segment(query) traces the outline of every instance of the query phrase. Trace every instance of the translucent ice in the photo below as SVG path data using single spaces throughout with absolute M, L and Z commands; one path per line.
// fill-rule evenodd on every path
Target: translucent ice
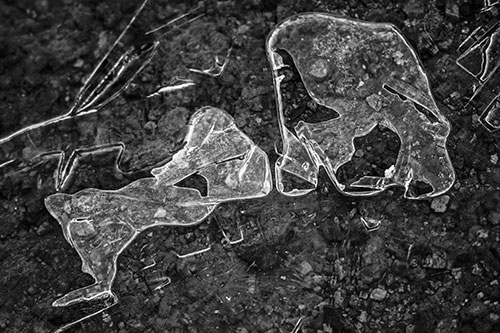
M 192 115 L 183 149 L 176 153 L 171 161 L 163 166 L 153 170 L 154 178 L 146 178 L 138 180 L 119 190 L 109 191 L 94 189 L 86 189 L 74 194 L 55 194 L 48 197 L 45 202 L 47 209 L 60 223 L 65 238 L 77 251 L 82 261 L 82 270 L 96 279 L 94 284 L 68 293 L 54 302 L 53 306 L 65 306 L 83 301 L 114 296 L 111 290 L 117 267 L 116 262 L 119 255 L 134 239 L 138 234 L 148 228 L 161 225 L 176 226 L 188 226 L 198 224 L 209 215 L 220 202 L 266 196 L 272 188 L 268 156 L 237 128 L 231 116 L 219 109 L 205 106 Z M 175 184 L 195 173 L 205 178 L 208 185 L 207 195 L 203 197 L 197 189 L 176 186 Z
M 65 137 L 56 130 L 50 130 L 59 124 L 69 123 L 73 120 L 84 122 L 115 100 L 131 85 L 134 80 L 149 64 L 157 52 L 161 41 L 165 34 L 184 25 L 188 24 L 204 15 L 201 5 L 186 13 L 150 31 L 146 29 L 150 24 L 145 13 L 152 10 L 152 1 L 144 0 L 121 33 L 88 76 L 69 110 L 64 114 L 18 129 L 7 135 L 0 134 L 0 179 L 11 174 L 26 170 L 47 160 L 55 159 L 59 162 L 54 176 L 56 190 L 66 190 L 74 173 L 78 166 L 80 160 L 86 157 L 112 152 L 116 155 L 116 168 L 122 172 L 137 171 L 132 168 L 120 168 L 121 157 L 125 149 L 125 143 L 115 141 L 101 144 L 98 139 L 89 144 L 78 142 L 82 146 L 73 146 L 75 139 L 74 132 L 71 138 Z M 38 153 L 20 157 L 9 153 L 4 155 L 2 145 L 6 146 L 6 151 L 10 151 L 9 144 L 16 145 L 32 142 L 31 136 L 49 136 L 41 143 L 33 146 Z M 150 97 L 187 88 L 195 85 L 191 79 L 179 83 L 165 86 L 149 94 Z
M 464 41 L 460 46 L 458 50 L 461 54 L 456 61 L 459 66 L 476 79 L 476 87 L 473 95 L 468 104 L 474 104 L 475 108 L 479 109 L 481 114 L 479 120 L 487 130 L 492 131 L 500 129 L 500 105 L 499 101 L 500 95 L 500 77 L 498 69 L 500 68 L 500 21 L 497 21 L 492 24 L 481 26 L 474 30 Z
M 370 23 L 341 18 L 322 13 L 308 13 L 295 16 L 287 19 L 275 27 L 268 37 L 266 48 L 272 68 L 284 152 L 275 165 L 277 189 L 283 194 L 298 195 L 311 191 L 317 184 L 318 167 L 323 166 L 339 190 L 348 195 L 356 196 L 373 195 L 391 186 L 398 185 L 405 187 L 405 198 L 418 199 L 440 195 L 452 186 L 455 176 L 446 148 L 446 140 L 450 130 L 449 122 L 439 111 L 431 94 L 428 80 L 414 51 L 396 28 L 390 24 Z M 401 141 L 401 148 L 394 168 L 387 171 L 385 177 L 366 176 L 350 184 L 341 184 L 337 179 L 336 173 L 341 166 L 350 161 L 354 153 L 354 138 L 366 135 L 379 124 L 384 125 L 396 133 Z M 284 113 L 286 105 L 282 86 L 286 83 L 284 71 L 292 67 L 296 69 L 310 99 L 323 110 L 305 116 L 294 125 L 290 116 Z M 284 188 L 284 179 L 289 173 L 311 184 L 310 188 Z M 427 186 L 428 192 L 418 193 L 421 185 Z

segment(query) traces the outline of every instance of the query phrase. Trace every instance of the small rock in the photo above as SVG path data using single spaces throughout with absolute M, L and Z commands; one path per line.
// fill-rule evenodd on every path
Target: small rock
M 49 233 L 53 230 L 52 225 L 47 221 L 45 221 L 38 227 L 36 231 L 37 235 L 41 236 L 45 235 Z
M 495 211 L 491 211 L 488 215 L 487 218 L 488 222 L 489 222 L 494 225 L 496 225 L 500 224 L 500 212 Z
M 154 215 L 154 218 L 163 218 L 167 215 L 167 211 L 163 208 L 159 207 L 161 208 L 158 208 Z
M 410 18 L 415 17 L 421 17 L 426 12 L 425 3 L 417 0 L 411 0 L 406 2 L 403 8 L 403 10 Z
M 190 113 L 188 109 L 183 107 L 175 107 L 175 108 L 167 112 L 159 119 L 158 124 L 158 131 L 160 135 L 170 135 L 175 133 L 185 128 Z
M 475 126 L 477 126 L 481 123 L 479 122 L 480 116 L 477 114 L 473 114 L 471 118 L 472 122 L 472 124 Z
M 346 295 L 345 291 L 344 291 L 340 289 L 334 292 L 334 307 L 337 308 L 341 308 L 343 307 Z
M 310 66 L 309 71 L 310 76 L 311 76 L 317 79 L 324 79 L 329 73 L 329 68 L 328 63 L 326 60 L 322 59 L 318 59 Z
M 264 317 L 260 322 L 258 327 L 260 330 L 258 331 L 267 331 L 273 328 L 273 324 L 272 319 L 268 317 Z
M 73 65 L 73 67 L 78 68 L 82 68 L 84 64 L 84 60 L 80 58 L 78 58 Z
M 333 221 L 330 219 L 326 219 L 320 223 L 320 232 L 326 241 L 331 242 L 340 242 L 344 240 L 345 236 L 345 232 L 343 232 L 338 217 L 334 217 Z
M 127 326 L 128 326 L 136 330 L 141 331 L 139 330 L 144 330 L 145 328 L 144 324 L 139 321 L 135 319 L 131 319 L 126 322 Z
M 498 154 L 494 154 L 490 156 L 490 160 L 492 163 L 496 165 L 498 161 L 499 157 L 498 158 Z
M 435 332 L 438 333 L 456 332 L 457 330 L 457 323 L 456 319 L 450 318 L 444 318 L 439 321 L 436 328 Z
M 450 197 L 447 195 L 443 195 L 436 198 L 435 197 L 431 203 L 431 209 L 436 212 L 440 213 L 444 213 L 447 209 L 447 206 L 450 200 Z
M 468 237 L 469 241 L 475 241 L 479 239 L 483 239 L 488 238 L 489 233 L 488 229 L 487 229 L 480 225 L 474 225 L 469 228 L 468 233 Z
M 495 313 L 490 313 L 488 316 L 488 320 L 489 320 L 494 323 L 496 323 L 500 322 L 500 315 L 499 315 Z
M 345 268 L 342 260 L 338 259 L 336 259 L 334 263 L 335 272 L 338 278 L 338 281 L 342 281 L 347 275 L 347 272 Z
M 465 309 L 465 312 L 469 315 L 473 317 L 483 317 L 488 311 L 488 307 L 482 302 L 478 300 L 474 299 L 469 304 Z
M 383 98 L 380 96 L 376 94 L 373 94 L 367 97 L 366 96 L 366 101 L 371 108 L 378 112 L 379 111 L 382 109 L 383 105 Z
M 460 11 L 459 6 L 456 0 L 447 0 L 446 3 L 445 10 L 445 14 L 449 17 L 455 19 L 459 19 L 460 17 Z
M 387 295 L 387 291 L 384 289 L 379 287 L 373 290 L 370 295 L 370 299 L 377 301 L 381 301 L 385 299 Z
M 28 294 L 32 295 L 36 294 L 36 288 L 35 290 L 34 286 L 30 285 L 32 286 L 29 286 L 28 291 L 27 289 Z
M 36 11 L 40 14 L 44 14 L 48 13 L 49 9 L 49 1 L 47 0 L 39 0 L 34 2 L 34 6 Z
M 362 256 L 364 267 L 360 271 L 360 275 L 363 282 L 367 284 L 371 283 L 376 280 L 379 279 L 389 266 L 388 260 L 383 253 L 385 245 L 384 239 L 377 235 L 370 238 L 366 245 L 365 250 Z
M 354 155 L 357 157 L 363 157 L 364 155 L 364 151 L 362 149 L 358 149 L 358 151 L 357 149 Z
M 149 121 L 144 125 L 144 129 L 147 131 L 154 131 L 157 127 L 156 123 L 153 122 L 153 121 Z
M 427 268 L 438 269 L 444 269 L 448 266 L 448 261 L 446 260 L 445 255 L 440 255 L 436 253 L 433 253 L 433 254 L 426 257 L 422 266 Z
M 311 264 L 309 262 L 305 261 L 304 260 L 301 264 L 301 271 L 300 271 L 302 275 L 306 275 L 313 270 Z
M 22 149 L 22 158 L 26 160 L 30 160 L 31 159 L 36 155 L 38 154 L 37 150 L 31 146 L 26 146 L 26 147 Z
M 91 222 L 87 221 L 80 221 L 82 222 L 74 223 L 72 224 L 73 228 L 73 232 L 78 236 L 81 237 L 85 237 L 92 236 L 96 234 L 96 231 L 94 226 Z
M 366 311 L 362 311 L 358 318 L 358 321 L 362 323 L 363 323 L 367 322 L 368 316 L 368 315 Z

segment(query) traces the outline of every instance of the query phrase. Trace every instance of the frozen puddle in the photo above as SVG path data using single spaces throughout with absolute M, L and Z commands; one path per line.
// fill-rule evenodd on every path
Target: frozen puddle
M 449 122 L 439 111 L 431 94 L 428 80 L 414 51 L 398 30 L 392 24 L 370 23 L 340 18 L 325 13 L 307 13 L 289 18 L 275 27 L 268 38 L 266 48 L 272 68 L 283 147 L 283 151 L 275 166 L 277 188 L 281 193 L 292 196 L 304 194 L 316 189 L 319 167 L 323 166 L 330 178 L 342 193 L 353 196 L 373 195 L 395 185 L 405 187 L 405 198 L 416 199 L 437 196 L 447 191 L 454 184 L 455 175 L 446 148 L 446 142 L 450 129 Z M 384 176 L 365 176 L 350 184 L 342 184 L 337 180 L 336 171 L 344 164 L 350 161 L 354 153 L 354 138 L 364 136 L 380 124 L 386 126 L 400 136 L 401 146 L 395 165 L 387 170 Z M 285 72 L 295 67 L 310 99 L 323 110 L 307 114 L 295 123 L 290 115 L 285 113 L 286 101 L 282 86 L 287 83 Z M 284 179 L 292 174 L 307 184 L 302 187 L 285 188 Z
M 237 128 L 232 118 L 224 111 L 211 107 L 204 107 L 197 111 L 190 120 L 184 148 L 174 155 L 171 162 L 153 170 L 154 178 L 146 178 L 138 180 L 121 189 L 113 191 L 86 189 L 74 194 L 55 194 L 46 198 L 45 204 L 50 213 L 59 221 L 66 239 L 77 251 L 82 261 L 82 270 L 96 279 L 94 284 L 68 293 L 54 302 L 53 306 L 66 306 L 80 302 L 100 298 L 115 297 L 111 290 L 117 267 L 116 262 L 119 255 L 134 239 L 139 233 L 148 228 L 161 225 L 176 226 L 191 226 L 199 223 L 209 215 L 219 203 L 227 201 L 261 197 L 267 195 L 272 189 L 271 174 L 267 155 L 253 143 L 251 139 Z M 206 179 L 208 187 L 206 196 L 202 196 L 197 189 L 176 186 L 175 184 L 195 173 Z

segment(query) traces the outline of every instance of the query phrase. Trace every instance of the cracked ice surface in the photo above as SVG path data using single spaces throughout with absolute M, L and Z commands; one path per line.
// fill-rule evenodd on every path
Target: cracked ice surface
M 292 196 L 304 194 L 316 188 L 319 167 L 323 166 L 334 183 L 342 193 L 354 196 L 374 195 L 391 186 L 399 185 L 405 187 L 405 198 L 417 199 L 437 196 L 447 191 L 453 184 L 455 176 L 446 148 L 446 140 L 450 130 L 449 122 L 439 111 L 431 94 L 428 80 L 415 53 L 398 30 L 390 24 L 370 23 L 340 18 L 324 13 L 308 13 L 295 16 L 287 19 L 275 27 L 268 37 L 266 48 L 272 68 L 284 152 L 275 165 L 277 188 L 281 193 Z M 336 171 L 344 164 L 350 161 L 354 153 L 354 138 L 366 135 L 380 123 L 396 133 L 402 142 L 395 166 L 386 172 L 385 177 L 365 176 L 352 184 L 342 184 L 337 180 Z M 282 89 L 285 77 L 283 71 L 292 65 L 298 72 L 307 92 L 314 102 L 326 109 L 319 122 L 309 122 L 305 119 L 292 126 L 284 113 L 284 100 Z M 311 187 L 284 189 L 283 180 L 286 174 L 291 174 L 309 183 Z M 416 187 L 422 183 L 433 189 L 425 193 L 416 193 Z M 291 58 L 293 64 L 286 63 L 287 57 Z M 316 121 L 319 115 L 313 115 Z
M 49 196 L 45 202 L 47 209 L 59 221 L 66 239 L 77 251 L 82 261 L 82 271 L 91 275 L 95 280 L 94 284 L 68 293 L 54 302 L 53 306 L 65 306 L 84 301 L 111 296 L 115 297 L 111 290 L 117 267 L 116 262 L 119 255 L 134 239 L 139 233 L 148 228 L 161 225 L 176 226 L 188 226 L 198 224 L 211 213 L 220 202 L 266 196 L 272 188 L 270 170 L 267 155 L 253 143 L 251 139 L 237 128 L 231 116 L 219 109 L 211 107 L 204 107 L 194 113 L 190 121 L 184 148 L 174 155 L 172 161 L 152 171 L 155 178 L 146 178 L 138 180 L 121 189 L 113 191 L 86 189 L 72 195 L 59 193 Z M 207 195 L 203 198 L 197 189 L 180 187 L 174 184 L 196 173 L 205 178 L 208 185 Z

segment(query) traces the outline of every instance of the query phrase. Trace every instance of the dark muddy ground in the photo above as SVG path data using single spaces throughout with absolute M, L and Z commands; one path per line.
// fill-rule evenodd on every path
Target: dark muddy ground
M 388 1 L 268 1 L 250 0 L 203 3 L 207 15 L 164 36 L 158 55 L 122 96 L 99 113 L 23 135 L 0 148 L 2 156 L 25 161 L 42 152 L 61 149 L 67 152 L 98 143 L 124 142 L 127 147 L 118 172 L 112 167 L 116 156 L 103 156 L 82 160 L 67 193 L 90 187 L 113 190 L 146 175 L 151 166 L 159 163 L 177 150 L 188 118 L 199 106 L 212 105 L 228 111 L 244 131 L 275 160 L 274 142 L 279 141 L 271 76 L 264 50 L 266 35 L 277 22 L 297 12 L 326 11 L 340 16 L 395 24 L 415 47 L 426 68 L 437 104 L 452 125 L 448 149 L 457 174 L 456 185 L 445 195 L 449 202 L 439 208 L 440 199 L 415 201 L 402 199 L 402 189 L 393 189 L 373 198 L 355 199 L 342 196 L 322 173 L 319 188 L 307 196 L 289 199 L 274 192 L 266 198 L 223 204 L 201 226 L 189 228 L 155 228 L 141 235 L 120 257 L 118 274 L 113 287 L 120 300 L 118 305 L 70 329 L 79 332 L 291 332 L 298 321 L 303 332 L 500 332 L 500 199 L 499 134 L 486 131 L 478 122 L 479 109 L 465 106 L 472 93 L 473 80 L 455 64 L 458 46 L 474 28 L 495 20 L 499 13 L 497 8 L 481 13 L 482 0 Z M 4 1 L 0 2 L 0 130 L 3 136 L 25 126 L 67 112 L 83 81 L 132 16 L 140 1 Z M 0 201 L 0 332 L 48 332 L 99 308 L 100 304 L 75 305 L 68 308 L 52 308 L 51 303 L 62 294 L 93 282 L 80 270 L 80 259 L 63 237 L 59 226 L 44 208 L 43 199 L 54 191 L 53 175 L 58 161 L 50 158 L 34 165 L 21 162 L 2 174 Z M 360 151 L 345 172 L 347 178 L 363 173 L 366 168 L 382 171 L 395 159 L 398 138 L 388 130 L 378 129 L 356 143 Z M 195 7 L 197 2 L 157 1 L 140 24 L 158 25 Z M 188 73 L 187 67 L 208 68 L 215 54 L 223 55 L 235 40 L 228 68 L 219 79 Z M 146 100 L 141 97 L 177 76 L 193 78 L 197 86 L 174 94 Z M 245 241 L 232 246 L 222 242 L 221 225 L 235 233 L 237 224 L 243 230 Z M 177 259 L 170 251 L 188 252 L 212 245 L 212 251 L 187 259 Z M 363 227 L 361 216 L 383 220 L 379 229 L 369 232 Z M 168 275 L 173 282 L 157 291 L 154 285 Z M 153 258 L 157 264 L 153 269 L 141 270 Z

